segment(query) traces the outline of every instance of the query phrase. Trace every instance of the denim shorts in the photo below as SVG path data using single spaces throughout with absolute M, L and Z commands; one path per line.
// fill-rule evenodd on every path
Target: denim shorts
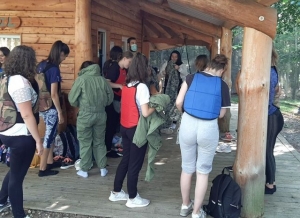
M 209 174 L 212 169 L 212 165 L 217 145 L 218 147 L 219 132 L 217 119 L 211 120 L 204 120 L 193 117 L 186 113 L 184 113 L 182 117 L 181 124 L 179 132 L 179 140 L 181 152 L 182 160 L 182 170 L 190 175 L 196 171 L 202 174 Z
M 56 109 L 49 109 L 49 110 L 44 112 L 40 112 L 40 117 L 41 115 L 45 123 L 46 128 L 43 145 L 44 148 L 50 148 L 53 143 L 54 145 L 55 138 L 57 134 L 58 120 L 58 114 Z

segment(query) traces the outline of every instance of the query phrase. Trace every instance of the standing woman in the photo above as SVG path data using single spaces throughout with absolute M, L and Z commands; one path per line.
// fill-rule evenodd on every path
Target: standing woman
M 87 179 L 89 169 L 92 164 L 92 158 L 93 154 L 97 164 L 100 169 L 100 173 L 103 177 L 107 175 L 106 162 L 107 162 L 105 140 L 106 118 L 105 107 L 113 102 L 113 93 L 111 88 L 105 79 L 100 74 L 100 66 L 90 61 L 86 61 L 82 63 L 78 76 L 73 85 L 68 97 L 70 104 L 75 107 L 79 107 L 79 112 L 77 118 L 77 135 L 80 145 L 80 155 L 81 159 L 80 164 L 80 169 L 76 174 Z
M 106 107 L 107 118 L 106 127 L 105 141 L 108 153 L 107 156 L 110 157 L 119 157 L 115 152 L 111 150 L 113 137 L 116 133 L 120 123 L 120 104 L 122 92 L 122 88 L 125 83 L 126 78 L 127 70 L 131 62 L 133 57 L 132 53 L 128 51 L 123 53 L 122 48 L 118 46 L 114 46 L 110 52 L 110 59 L 104 65 L 103 71 L 105 76 L 114 92 L 114 98 L 113 103 Z
M 266 157 L 266 179 L 265 194 L 273 194 L 276 190 L 275 180 L 276 164 L 274 154 L 274 150 L 276 139 L 278 135 L 282 129 L 284 124 L 284 120 L 280 110 L 274 103 L 276 94 L 276 92 L 279 92 L 278 83 L 278 73 L 276 67 L 278 59 L 278 55 L 274 48 L 272 50 L 271 63 L 270 86 L 269 96 L 268 119 L 267 134 Z
M 165 69 L 166 74 L 165 79 L 165 85 L 164 94 L 168 95 L 170 98 L 170 102 L 166 109 L 166 113 L 169 118 L 168 121 L 162 126 L 166 129 L 162 129 L 161 132 L 166 133 L 168 132 L 169 128 L 171 129 L 175 129 L 176 127 L 176 121 L 172 122 L 170 117 L 172 116 L 177 96 L 181 86 L 183 80 L 181 77 L 181 72 L 179 72 L 183 70 L 184 65 L 181 59 L 181 56 L 179 52 L 175 50 L 171 53 L 169 61 Z M 185 78 L 186 74 L 184 77 L 184 81 L 186 79 Z M 185 67 L 185 71 L 186 73 L 186 69 Z
M 60 71 L 59 66 L 66 58 L 70 52 L 69 48 L 66 44 L 59 40 L 55 42 L 52 46 L 50 53 L 47 59 L 41 62 L 37 67 L 39 72 L 43 71 L 47 67 L 48 69 L 45 73 L 45 80 L 48 91 L 51 93 L 51 98 L 53 103 L 52 107 L 48 110 L 44 112 L 40 112 L 40 116 L 42 116 L 46 126 L 46 130 L 43 145 L 45 149 L 40 162 L 40 170 L 37 176 L 41 177 L 55 175 L 59 172 L 51 169 L 55 167 L 61 167 L 53 165 L 53 152 L 55 137 L 56 137 L 58 124 L 63 124 L 64 120 L 61 104 L 59 97 L 61 90 L 61 75 Z
M 146 84 L 149 73 L 148 59 L 140 53 L 137 53 L 135 57 L 133 58 L 131 66 L 129 68 L 126 80 L 127 85 L 123 87 L 121 106 L 121 129 L 123 148 L 123 157 L 117 169 L 117 170 L 114 182 L 114 188 L 110 195 L 109 200 L 114 202 L 125 200 L 127 201 L 126 206 L 130 208 L 140 207 L 144 207 L 150 204 L 149 200 L 141 198 L 137 190 L 138 177 L 143 164 L 145 155 L 147 148 L 147 143 L 143 146 L 139 148 L 137 145 L 132 142 L 137 126 L 139 120 L 139 116 L 147 117 L 153 113 L 155 109 L 149 107 L 150 93 Z M 123 182 L 127 174 L 127 188 L 129 195 L 122 190 Z
M 3 73 L 4 63 L 10 52 L 10 50 L 6 47 L 0 47 L 0 75 Z
M 8 81 L 7 90 L 17 110 L 16 121 L 14 125 L 0 133 L 0 138 L 2 142 L 10 148 L 10 169 L 6 175 L 2 183 L 2 187 L 0 193 L 0 212 L 11 204 L 14 217 L 19 218 L 30 217 L 25 214 L 23 206 L 23 181 L 30 165 L 36 149 L 38 155 L 43 155 L 43 150 L 42 141 L 38 132 L 38 124 L 39 118 L 37 101 L 38 97 L 38 86 L 35 80 L 36 68 L 36 58 L 34 50 L 30 47 L 24 46 L 18 46 L 13 49 L 5 63 L 5 73 Z M 1 109 L 2 116 L 5 116 L 5 109 Z M 2 128 L 4 123 L 0 121 L 1 126 Z M 2 94 L 1 99 L 6 98 Z M 10 203 L 7 201 L 9 196 Z
M 181 207 L 180 216 L 186 216 L 193 212 L 192 218 L 206 218 L 206 213 L 201 209 L 207 188 L 209 174 L 212 169 L 212 164 L 219 137 L 218 123 L 218 119 L 224 116 L 227 107 L 230 107 L 230 100 L 229 89 L 227 85 L 221 78 L 223 73 L 226 69 L 229 60 L 223 55 L 217 55 L 208 65 L 204 72 L 198 72 L 195 74 L 188 75 L 180 90 L 176 103 L 178 110 L 184 111 L 181 122 L 181 126 L 179 132 L 179 139 L 182 159 L 181 188 L 182 200 L 183 202 Z M 194 203 L 190 199 L 190 192 L 192 175 L 196 170 L 197 174 L 195 193 L 195 199 Z
M 187 68 L 186 67 L 183 63 L 181 59 L 181 54 L 176 50 L 174 50 L 170 55 L 169 60 L 165 62 L 162 66 L 160 70 L 160 77 L 165 77 L 164 82 L 164 93 L 165 93 L 167 85 L 168 85 L 169 75 L 170 71 L 173 70 L 173 67 L 175 68 L 177 74 L 178 80 L 179 78 L 178 91 L 179 91 L 182 81 L 185 81 L 185 79 L 188 74 Z M 169 67 L 169 68 L 167 67 L 171 60 L 173 64 L 173 66 L 172 67 L 172 63 Z

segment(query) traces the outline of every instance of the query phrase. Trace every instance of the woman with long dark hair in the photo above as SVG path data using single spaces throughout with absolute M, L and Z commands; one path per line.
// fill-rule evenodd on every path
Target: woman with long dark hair
M 114 188 L 110 195 L 109 200 L 114 202 L 125 200 L 127 201 L 126 206 L 130 208 L 140 207 L 144 207 L 150 204 L 149 200 L 141 198 L 137 190 L 138 176 L 143 164 L 145 155 L 147 148 L 147 143 L 141 147 L 139 147 L 132 142 L 138 124 L 139 116 L 147 117 L 153 113 L 155 109 L 149 107 L 150 93 L 146 84 L 149 74 L 149 70 L 148 61 L 146 57 L 140 53 L 137 53 L 135 57 L 133 58 L 131 66 L 129 68 L 126 80 L 126 86 L 124 86 L 122 90 L 121 113 L 121 129 L 123 148 L 123 157 L 117 169 L 117 170 L 114 182 Z M 129 194 L 127 194 L 122 190 L 123 182 L 127 174 L 127 189 Z
M 4 63 L 10 52 L 10 50 L 6 47 L 0 47 L 0 75 L 3 71 L 4 65 Z
M 45 74 L 45 78 L 46 86 L 51 95 L 51 98 L 53 103 L 52 107 L 48 110 L 44 112 L 40 112 L 40 116 L 42 116 L 46 126 L 46 130 L 43 145 L 45 149 L 44 153 L 41 158 L 40 165 L 40 170 L 38 174 L 40 177 L 47 176 L 55 175 L 59 172 L 51 169 L 53 168 L 61 166 L 53 164 L 53 155 L 54 143 L 57 132 L 57 128 L 58 124 L 63 124 L 64 120 L 61 104 L 59 97 L 61 90 L 61 75 L 59 67 L 62 62 L 66 59 L 70 52 L 68 45 L 59 40 L 53 44 L 47 59 L 43 61 L 39 64 L 37 68 L 39 72 L 46 70 Z
M 171 54 L 168 62 L 165 69 L 165 79 L 164 94 L 168 95 L 170 98 L 170 102 L 167 108 L 166 109 L 166 113 L 167 117 L 171 117 L 173 113 L 172 109 L 173 110 L 177 96 L 181 86 L 182 82 L 187 74 L 186 68 L 182 62 L 180 53 L 178 51 L 174 50 Z M 174 131 L 172 130 L 176 128 L 176 121 L 171 122 L 170 118 L 163 126 L 164 128 L 160 131 L 163 133 L 171 133 Z M 182 77 L 181 74 L 185 76 Z
M 110 52 L 110 58 L 104 65 L 103 71 L 105 76 L 114 92 L 114 98 L 113 103 L 106 107 L 107 118 L 106 127 L 105 141 L 108 153 L 107 154 L 108 157 L 120 157 L 115 151 L 111 150 L 113 137 L 116 133 L 120 123 L 120 105 L 122 90 L 122 88 L 125 83 L 127 72 L 127 70 L 130 65 L 133 55 L 130 51 L 123 52 L 122 48 L 118 46 L 114 46 Z
M 33 157 L 36 149 L 38 155 L 43 155 L 43 148 L 42 141 L 39 135 L 38 128 L 39 117 L 37 101 L 39 88 L 37 82 L 35 81 L 36 67 L 36 56 L 34 51 L 31 47 L 23 46 L 16 46 L 11 52 L 5 64 L 5 76 L 7 76 L 7 91 L 10 96 L 17 111 L 16 116 L 16 123 L 8 129 L 2 129 L 0 136 L 1 141 L 10 148 L 10 169 L 3 180 L 0 195 L 0 212 L 11 205 L 13 214 L 15 218 L 27 218 L 23 206 L 23 190 L 22 185 Z M 5 116 L 5 109 L 1 107 L 1 116 Z M 0 96 L 1 100 L 6 96 Z M 3 128 L 3 120 L 0 127 Z M 9 196 L 10 202 L 7 201 Z M 2 88 L 6 84 L 2 84 Z M 0 93 L 3 94 L 3 89 Z

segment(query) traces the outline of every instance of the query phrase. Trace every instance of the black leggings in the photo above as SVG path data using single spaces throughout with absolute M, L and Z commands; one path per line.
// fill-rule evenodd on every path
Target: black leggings
M 112 146 L 112 142 L 113 138 L 117 131 L 117 129 L 120 123 L 120 114 L 115 111 L 113 104 L 111 104 L 105 108 L 107 116 L 106 125 L 105 142 L 107 150 L 108 151 L 110 151 Z
M 9 196 L 12 207 L 12 212 L 15 218 L 23 218 L 26 216 L 24 211 L 23 204 L 23 182 L 29 168 L 35 152 L 36 146 L 35 141 L 32 136 L 8 136 L 0 135 L 1 141 L 10 148 L 10 169 L 6 175 L 2 183 L 2 187 L 0 193 L 0 204 L 5 204 Z
M 284 124 L 284 120 L 282 115 L 279 109 L 272 114 L 268 116 L 267 138 L 266 153 L 266 183 L 273 184 L 275 181 L 276 164 L 274 154 L 274 149 L 276 141 L 276 139 L 278 135 L 282 129 Z
M 121 126 L 122 139 L 123 147 L 123 156 L 121 161 L 118 166 L 115 177 L 114 184 L 114 192 L 120 192 L 122 188 L 124 179 L 125 179 L 127 173 L 127 188 L 130 200 L 131 199 L 135 198 L 137 194 L 137 186 L 139 174 L 143 164 L 145 155 L 147 148 L 147 143 L 140 148 L 135 145 L 132 141 L 135 133 L 136 127 L 132 128 L 125 128 Z

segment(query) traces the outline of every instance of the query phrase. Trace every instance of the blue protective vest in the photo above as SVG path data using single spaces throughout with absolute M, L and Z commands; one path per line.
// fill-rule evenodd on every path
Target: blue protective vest
M 221 83 L 222 81 L 220 77 L 212 76 L 206 76 L 200 73 L 196 73 L 190 86 L 185 96 L 183 107 L 185 112 L 194 117 L 207 120 L 212 120 L 218 118 L 220 113 L 222 99 L 221 88 Z

